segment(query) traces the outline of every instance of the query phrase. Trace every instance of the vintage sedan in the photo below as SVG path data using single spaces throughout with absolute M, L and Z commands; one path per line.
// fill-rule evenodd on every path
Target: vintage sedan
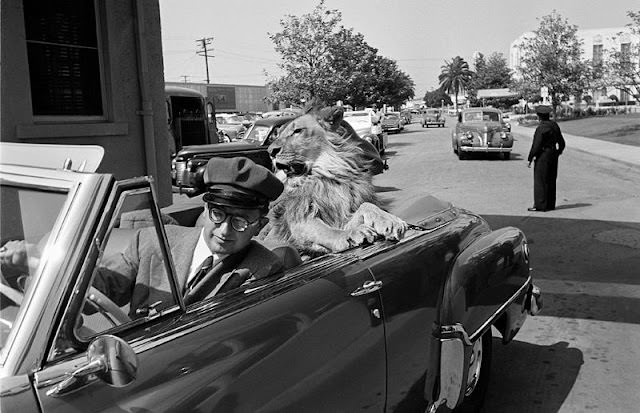
M 361 111 L 348 111 L 344 112 L 344 120 L 354 129 L 358 136 L 375 146 L 380 155 L 384 155 L 388 144 L 388 135 L 383 129 L 380 119 L 374 112 L 367 110 L 363 110 Z
M 248 284 L 206 300 L 185 305 L 165 232 L 165 225 L 192 225 L 179 210 L 159 210 L 152 178 L 143 177 L 118 181 L 109 173 L 95 173 L 101 152 L 87 145 L 90 155 L 73 148 L 0 143 L 1 253 L 22 244 L 21 260 L 2 260 L 0 331 L 0 405 L 2 412 L 195 411 L 201 412 L 360 411 L 477 411 L 487 388 L 491 365 L 492 325 L 506 344 L 512 340 L 527 316 L 538 310 L 541 296 L 532 283 L 527 239 L 520 229 L 509 227 L 492 231 L 481 217 L 428 195 L 398 212 L 412 227 L 400 242 L 382 241 L 305 261 L 291 260 L 279 275 Z M 152 226 L 163 258 L 156 277 L 165 277 L 172 289 L 164 298 L 130 314 L 128 304 L 118 305 L 96 285 L 97 274 L 135 240 L 137 227 Z
M 491 108 L 469 108 L 461 111 L 458 115 L 458 121 L 452 131 L 452 145 L 454 153 L 458 155 L 459 159 L 465 159 L 470 153 L 496 153 L 501 154 L 505 160 L 509 160 L 512 149 L 514 140 L 510 132 L 503 122 L 501 110 Z
M 398 133 L 404 130 L 404 121 L 401 116 L 399 112 L 386 112 L 382 118 L 382 127 L 383 131 L 389 132 L 393 132 Z
M 246 127 L 244 123 L 245 119 L 241 116 L 233 114 L 216 114 L 215 118 L 219 133 L 223 135 L 225 139 L 223 140 L 226 142 L 230 142 L 242 138 L 242 137 L 246 131 Z
M 441 110 L 437 109 L 426 109 L 422 114 L 421 125 L 424 129 L 425 126 L 427 128 L 431 126 L 444 127 L 445 125 L 445 119 L 443 115 Z

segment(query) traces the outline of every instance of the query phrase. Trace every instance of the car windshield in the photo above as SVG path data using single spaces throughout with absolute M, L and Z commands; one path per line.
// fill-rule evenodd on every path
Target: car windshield
M 226 118 L 228 124 L 229 123 L 242 123 L 244 119 L 244 118 L 240 116 L 234 115 L 235 116 L 230 116 Z
M 495 121 L 495 122 L 499 121 L 499 113 L 495 112 L 485 111 L 479 111 L 475 112 L 468 112 L 464 114 L 464 122 L 481 121 Z
M 427 111 L 426 114 L 431 115 L 436 115 L 440 112 L 436 110 L 429 110 L 431 111 Z
M 1 276 L 0 289 L 0 346 L 3 350 L 11 332 L 22 317 L 25 310 L 24 299 L 29 293 L 34 277 L 38 274 L 41 257 L 47 257 L 49 236 L 67 198 L 67 191 L 54 191 L 47 189 L 19 186 L 3 181 L 0 187 L 0 271 Z
M 396 114 L 387 113 L 385 116 L 387 119 L 397 119 L 400 117 Z
M 254 124 L 250 131 L 246 134 L 242 140 L 247 141 L 253 143 L 262 144 L 267 137 L 270 128 L 267 126 Z

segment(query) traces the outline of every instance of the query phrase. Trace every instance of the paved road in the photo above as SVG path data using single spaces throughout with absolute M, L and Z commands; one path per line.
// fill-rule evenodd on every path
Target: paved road
M 513 343 L 503 347 L 494 337 L 494 365 L 486 408 L 489 412 L 634 412 L 640 409 L 640 271 L 640 167 L 576 150 L 572 145 L 581 141 L 567 139 L 568 148 L 560 160 L 557 210 L 545 213 L 533 213 L 526 210 L 532 203 L 532 169 L 528 169 L 526 159 L 531 142 L 532 130 L 518 129 L 512 160 L 506 161 L 497 158 L 459 161 L 451 151 L 450 127 L 424 129 L 413 123 L 402 133 L 389 136 L 389 171 L 376 177 L 375 182 L 383 198 L 392 210 L 411 200 L 428 193 L 483 215 L 493 227 L 516 226 L 524 230 L 530 242 L 534 280 L 544 291 L 545 307 L 541 315 L 529 319 Z

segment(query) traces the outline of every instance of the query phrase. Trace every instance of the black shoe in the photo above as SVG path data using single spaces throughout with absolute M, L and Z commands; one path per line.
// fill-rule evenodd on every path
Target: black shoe
M 536 211 L 539 212 L 546 212 L 546 210 L 544 209 L 539 209 L 535 207 L 531 207 L 526 209 L 529 211 L 536 212 Z

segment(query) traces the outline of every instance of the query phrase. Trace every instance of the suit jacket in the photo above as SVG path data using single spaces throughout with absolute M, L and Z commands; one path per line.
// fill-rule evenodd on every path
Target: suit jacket
M 93 284 L 98 289 L 120 306 L 130 303 L 130 317 L 135 318 L 146 315 L 150 308 L 163 309 L 175 304 L 166 267 L 154 227 L 148 227 L 136 232 L 131 242 L 124 252 L 104 257 Z M 245 282 L 270 276 L 282 270 L 282 262 L 274 253 L 255 241 L 251 241 L 247 248 L 216 263 L 210 271 L 185 298 L 185 304 L 189 304 L 222 293 L 239 286 Z M 165 228 L 176 273 L 179 292 L 183 293 L 196 244 L 203 228 L 166 225 Z

